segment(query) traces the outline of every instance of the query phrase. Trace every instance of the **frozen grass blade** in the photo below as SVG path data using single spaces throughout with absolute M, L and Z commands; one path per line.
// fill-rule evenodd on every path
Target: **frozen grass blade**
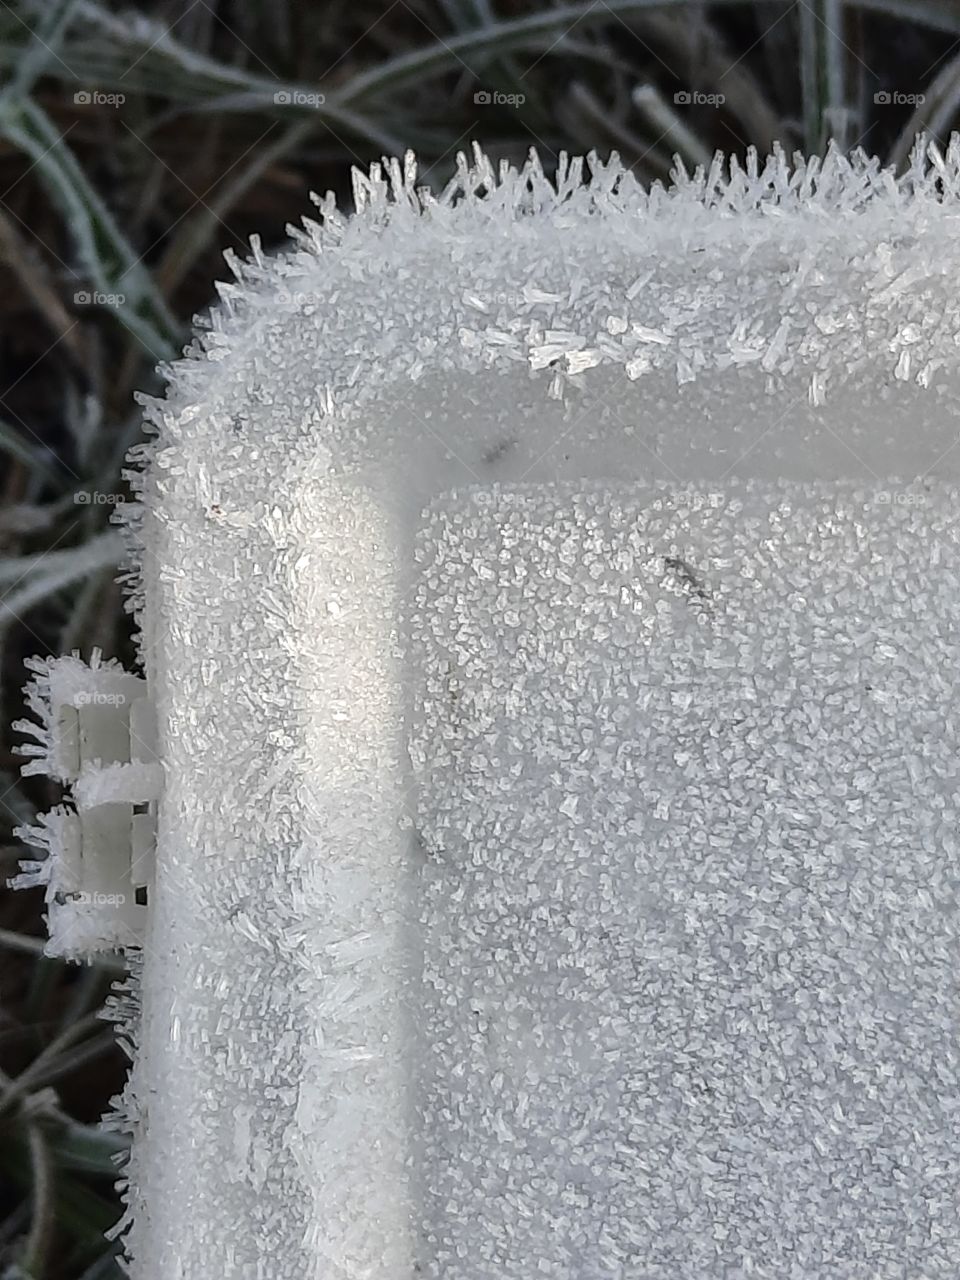
M 610 147 L 617 149 L 627 164 L 642 162 L 646 167 L 666 178 L 670 169 L 670 157 L 649 134 L 642 136 L 623 120 L 613 116 L 592 90 L 579 80 L 570 85 L 568 101 L 565 105 L 564 123 L 572 136 L 584 145 L 601 129 Z
M 800 37 L 800 63 L 803 104 L 805 142 L 809 153 L 821 152 L 832 139 L 843 147 L 847 130 L 847 117 L 843 36 L 843 0 L 807 0 L 799 5 Z
M 939 0 L 859 0 L 859 4 L 852 6 L 879 13 L 907 22 L 919 24 L 937 30 L 954 34 L 960 34 L 960 8 L 953 4 L 939 2 Z
M 32 1185 L 33 1207 L 30 1231 L 23 1252 L 23 1268 L 29 1276 L 40 1277 L 44 1269 L 51 1242 L 51 1231 L 53 1220 L 53 1166 L 46 1138 L 39 1124 L 33 1123 L 28 1125 L 27 1132 L 32 1173 Z
M 575 28 L 616 17 L 623 17 L 678 6 L 675 0 L 612 0 L 602 5 L 567 6 L 515 19 L 493 23 L 476 32 L 470 31 L 436 44 L 401 55 L 370 71 L 354 77 L 336 96 L 344 103 L 370 103 L 448 71 L 468 70 L 476 75 L 490 57 L 508 51 L 562 52 L 563 41 Z M 724 4 L 735 0 L 719 0 Z
M 654 85 L 643 85 L 634 90 L 633 100 L 639 111 L 650 123 L 656 135 L 667 145 L 693 166 L 707 168 L 712 158 L 711 154 L 682 120 L 677 111 L 669 106 Z
M 0 103 L 0 132 L 31 158 L 52 199 L 60 206 L 71 229 L 83 269 L 98 293 L 123 299 L 109 309 L 156 361 L 170 357 L 174 352 L 178 326 L 137 253 L 127 241 L 105 203 L 88 180 L 60 134 L 41 108 L 34 102 L 13 103 L 6 101 Z
M 13 73 L 7 84 L 0 93 L 0 98 L 18 101 L 25 99 L 31 91 L 36 80 L 47 72 L 51 61 L 57 59 L 66 30 L 78 6 L 78 0 L 57 0 L 42 11 L 42 16 L 32 37 L 29 27 L 22 23 L 20 28 L 26 48 L 15 64 Z
M 945 136 L 954 121 L 960 108 L 960 54 L 947 62 L 926 90 L 923 101 L 915 107 L 894 145 L 888 158 L 891 165 L 900 171 L 905 167 L 920 134 L 930 136 L 939 146 L 944 146 L 947 140 Z
M 65 1168 L 111 1178 L 117 1175 L 119 1164 L 128 1152 L 129 1143 L 122 1135 L 89 1125 L 83 1125 L 68 1121 L 51 1140 L 51 1149 L 59 1165 Z
M 48 478 L 54 478 L 56 474 L 50 462 L 43 458 L 36 449 L 25 443 L 20 432 L 7 422 L 0 420 L 0 450 L 24 464 L 31 471 L 40 471 Z
M 784 123 L 755 75 L 742 59 L 734 54 L 720 31 L 707 23 L 693 25 L 683 16 L 672 10 L 663 12 L 655 10 L 633 19 L 632 23 L 646 38 L 666 48 L 671 66 L 697 68 L 699 87 L 712 92 L 723 92 L 726 108 L 735 116 L 747 137 L 764 153 L 769 152 L 775 144 L 784 140 Z M 760 14 L 762 21 L 767 22 L 767 10 Z M 706 150 L 706 144 L 698 139 L 700 150 Z
M 52 589 L 59 590 L 62 585 L 105 567 L 117 565 L 124 550 L 123 536 L 118 530 L 112 529 L 101 533 L 79 546 L 60 551 L 53 551 L 40 555 L 9 558 L 0 560 L 0 586 L 6 583 L 17 584 L 22 581 L 32 582 L 38 577 L 60 584 Z

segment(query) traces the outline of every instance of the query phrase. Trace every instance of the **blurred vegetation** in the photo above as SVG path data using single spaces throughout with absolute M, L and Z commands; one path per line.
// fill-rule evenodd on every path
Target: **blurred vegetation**
M 137 10 L 96 0 L 11 0 L 0 4 L 0 570 L 3 721 L 22 715 L 23 657 L 94 647 L 133 664 L 128 624 L 114 576 L 119 547 L 108 518 L 123 494 L 120 460 L 140 435 L 133 390 L 156 389 L 155 366 L 182 348 L 193 315 L 209 305 L 226 246 L 242 252 L 252 231 L 273 246 L 308 207 L 307 191 L 332 189 L 349 206 L 349 168 L 414 147 L 424 182 L 439 188 L 451 177 L 456 153 L 476 137 L 497 157 L 520 162 L 534 145 L 549 171 L 559 151 L 617 150 L 644 182 L 667 178 L 675 154 L 689 167 L 708 163 L 717 147 L 742 156 L 749 146 L 820 151 L 830 138 L 902 166 L 918 128 L 944 142 L 960 105 L 960 4 L 955 0 L 802 0 L 707 4 L 606 0 L 552 5 L 501 0 L 407 0 L 376 6 L 361 0 L 170 0 Z M 40 894 L 4 894 L 0 925 L 0 1279 L 118 1276 L 113 1248 L 101 1236 L 118 1214 L 113 1188 L 124 1142 L 98 1129 L 97 1119 L 124 1079 L 125 1062 L 99 1012 L 119 963 L 80 968 L 42 957 Z M 4 880 L 20 855 L 12 828 L 59 798 L 43 778 L 20 782 L 9 729 L 0 748 L 0 838 Z

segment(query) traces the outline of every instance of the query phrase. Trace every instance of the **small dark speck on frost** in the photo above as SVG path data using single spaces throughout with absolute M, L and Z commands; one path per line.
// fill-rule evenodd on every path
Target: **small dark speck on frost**
M 517 443 L 515 439 L 507 439 L 495 444 L 482 455 L 482 460 L 485 464 L 492 465 L 501 460 Z
M 665 565 L 674 572 L 690 593 L 701 601 L 709 601 L 709 590 L 704 582 L 692 565 L 679 556 L 666 556 L 664 560 Z

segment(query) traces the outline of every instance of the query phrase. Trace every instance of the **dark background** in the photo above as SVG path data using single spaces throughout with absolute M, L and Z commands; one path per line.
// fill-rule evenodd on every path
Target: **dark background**
M 689 168 L 708 163 L 717 147 L 743 158 L 748 146 L 820 152 L 828 142 L 862 148 L 901 170 L 918 128 L 945 146 L 960 103 L 960 4 L 955 0 L 798 0 L 794 3 L 525 3 L 520 0 L 330 0 L 175 0 L 132 8 L 99 0 L 0 1 L 0 643 L 3 736 L 0 742 L 0 874 L 5 881 L 24 852 L 13 829 L 60 798 L 45 779 L 21 780 L 10 722 L 22 715 L 23 657 L 97 647 L 131 665 L 135 661 L 115 574 L 118 548 L 108 520 L 128 491 L 120 476 L 121 458 L 141 434 L 133 390 L 158 390 L 157 365 L 182 349 L 194 315 L 210 305 L 227 246 L 242 255 L 254 231 L 268 248 L 284 242 L 286 224 L 312 212 L 307 192 L 332 190 L 350 208 L 350 168 L 415 147 L 424 183 L 442 189 L 461 150 L 476 138 L 495 157 L 521 162 L 534 145 L 549 172 L 559 152 L 616 151 L 644 182 L 666 181 L 677 153 Z M 126 1063 L 98 1012 L 121 967 L 117 961 L 81 967 L 42 957 L 42 894 L 2 892 L 0 914 L 0 1275 L 5 1280 L 116 1277 L 120 1273 L 102 1233 L 119 1215 L 113 1187 L 124 1140 L 97 1128 L 98 1116 L 122 1085 Z

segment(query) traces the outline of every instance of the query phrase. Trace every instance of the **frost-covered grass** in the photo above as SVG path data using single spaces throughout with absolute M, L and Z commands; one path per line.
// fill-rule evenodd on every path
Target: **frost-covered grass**
M 443 187 L 459 148 L 479 137 L 494 157 L 518 159 L 535 144 L 548 170 L 559 151 L 617 150 L 645 180 L 664 178 L 676 152 L 690 165 L 706 162 L 716 147 L 736 152 L 782 140 L 788 148 L 819 149 L 830 136 L 901 164 L 918 126 L 943 138 L 954 124 L 960 93 L 960 11 L 937 0 L 819 0 L 698 6 L 642 0 L 568 0 L 560 5 L 482 0 L 412 0 L 392 6 L 276 0 L 224 3 L 181 0 L 134 10 L 93 0 L 16 0 L 0 6 L 0 294 L 4 336 L 0 396 L 3 508 L 0 512 L 0 635 L 4 723 L 20 716 L 24 656 L 95 647 L 131 662 L 129 629 L 114 576 L 120 547 L 108 517 L 125 495 L 119 462 L 141 431 L 132 391 L 155 385 L 153 367 L 183 345 L 191 316 L 210 302 L 223 246 L 241 251 L 251 231 L 273 245 L 306 208 L 306 188 L 331 189 L 349 203 L 349 167 L 410 146 L 419 151 L 423 181 Z M 40 956 L 39 895 L 5 896 L 0 924 L 3 1018 L 0 1036 L 0 1264 L 34 1280 L 117 1274 L 100 1234 L 117 1214 L 110 1187 L 120 1140 L 93 1127 L 123 1078 L 124 1062 L 96 1013 L 115 975 L 106 964 L 82 971 Z M 0 834 L 5 875 L 20 854 L 10 832 L 58 798 L 42 778 L 21 782 L 7 731 L 0 763 Z

